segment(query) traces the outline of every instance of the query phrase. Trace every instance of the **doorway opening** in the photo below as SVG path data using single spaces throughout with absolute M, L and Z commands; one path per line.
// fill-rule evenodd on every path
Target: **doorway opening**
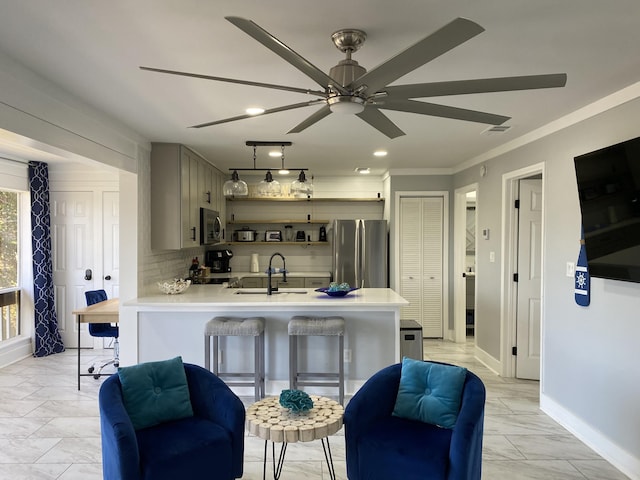
M 478 209 L 476 200 L 477 196 L 478 185 L 474 183 L 455 190 L 454 224 L 454 323 L 453 340 L 458 343 L 467 342 L 467 337 L 474 338 L 476 325 L 475 316 L 476 303 L 475 299 L 476 267 L 476 230 Z

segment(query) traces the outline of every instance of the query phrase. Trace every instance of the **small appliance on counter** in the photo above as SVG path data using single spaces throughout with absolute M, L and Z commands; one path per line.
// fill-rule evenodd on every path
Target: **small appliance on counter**
M 319 241 L 322 242 L 326 242 L 327 240 L 327 235 L 326 228 L 323 226 L 321 226 L 319 230 Z
M 267 230 L 265 233 L 265 241 L 270 242 L 281 242 L 282 240 L 282 232 L 279 230 Z
M 307 240 L 304 231 L 299 230 L 299 231 L 296 232 L 296 242 L 303 242 Z
M 256 230 L 249 229 L 249 227 L 243 227 L 243 230 L 235 230 L 233 234 L 233 240 L 237 242 L 252 242 L 256 241 Z
M 231 271 L 230 263 L 230 259 L 233 257 L 233 253 L 229 250 L 210 250 L 205 253 L 205 265 L 211 269 L 211 273 L 225 273 Z

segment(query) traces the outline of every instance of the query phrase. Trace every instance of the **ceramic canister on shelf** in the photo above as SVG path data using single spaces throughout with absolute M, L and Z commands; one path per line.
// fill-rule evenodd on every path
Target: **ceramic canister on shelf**
M 250 267 L 250 272 L 253 273 L 258 273 L 259 271 L 259 264 L 258 255 L 257 253 L 253 253 L 251 254 Z

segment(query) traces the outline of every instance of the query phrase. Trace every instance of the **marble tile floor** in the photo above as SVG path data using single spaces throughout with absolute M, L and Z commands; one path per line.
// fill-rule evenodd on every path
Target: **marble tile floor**
M 97 397 L 101 381 L 83 376 L 81 392 L 76 389 L 76 350 L 71 349 L 63 353 L 44 358 L 27 358 L 0 370 L 0 480 L 98 480 L 102 478 L 99 423 Z M 483 479 L 490 480 L 585 480 L 615 480 L 627 478 L 538 409 L 538 383 L 497 377 L 473 358 L 473 343 L 457 344 L 436 340 L 425 340 L 425 359 L 444 361 L 467 367 L 482 378 L 487 388 L 483 466 Z M 281 480 L 328 480 L 329 476 L 320 442 L 289 444 Z M 262 479 L 264 441 L 247 435 L 245 449 L 244 480 Z M 342 430 L 331 438 L 331 448 L 338 480 L 346 480 L 344 438 Z M 95 357 L 109 357 L 108 351 L 82 351 L 83 365 L 89 365 Z M 250 404 L 253 398 L 245 398 L 245 404 Z

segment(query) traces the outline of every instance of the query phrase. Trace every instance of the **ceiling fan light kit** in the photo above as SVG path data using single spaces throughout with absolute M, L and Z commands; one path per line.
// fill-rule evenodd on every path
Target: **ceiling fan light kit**
M 347 57 L 332 67 L 328 75 L 251 20 L 232 16 L 224 18 L 300 71 L 320 86 L 319 90 L 220 77 L 147 67 L 141 69 L 156 72 L 293 92 L 319 97 L 313 100 L 266 109 L 260 116 L 317 105 L 322 107 L 291 129 L 288 133 L 299 133 L 333 113 L 353 114 L 383 134 L 392 139 L 406 134 L 381 111 L 389 110 L 475 122 L 491 125 L 501 125 L 511 117 L 414 100 L 418 98 L 563 87 L 568 79 L 565 73 L 449 81 L 389 86 L 398 79 L 468 41 L 484 31 L 483 27 L 468 19 L 457 18 L 373 69 L 368 71 L 351 58 L 352 54 L 362 47 L 366 39 L 366 33 L 356 29 L 342 29 L 333 33 L 331 37 L 335 45 Z M 246 119 L 256 115 L 247 114 L 199 124 L 191 128 L 200 128 Z

